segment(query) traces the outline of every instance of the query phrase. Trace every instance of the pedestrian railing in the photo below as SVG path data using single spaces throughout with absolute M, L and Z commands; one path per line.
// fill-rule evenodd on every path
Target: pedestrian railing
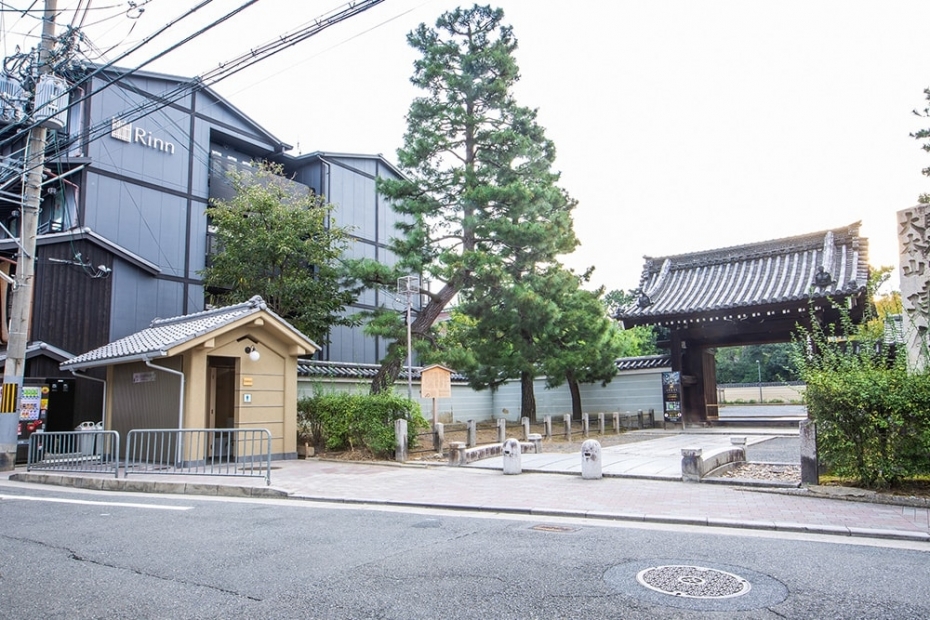
M 271 465 L 271 433 L 266 429 L 134 429 L 128 432 L 124 468 L 124 475 L 139 474 L 265 477 L 266 484 L 270 485 Z
M 27 471 L 35 470 L 89 473 L 111 473 L 118 478 L 120 459 L 120 438 L 116 431 L 98 429 L 86 430 L 59 432 L 37 432 L 30 435 L 27 459 Z

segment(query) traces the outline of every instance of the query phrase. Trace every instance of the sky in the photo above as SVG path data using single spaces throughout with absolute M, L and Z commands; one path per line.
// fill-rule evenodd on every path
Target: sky
M 925 106 L 924 88 L 930 87 L 930 3 L 925 0 L 584 0 L 577 2 L 497 0 L 520 43 L 516 55 L 522 76 L 514 91 L 519 105 L 538 109 L 538 120 L 556 146 L 560 183 L 578 203 L 573 216 L 580 247 L 563 261 L 578 272 L 594 266 L 593 286 L 625 290 L 637 288 L 645 255 L 657 257 L 793 236 L 862 222 L 862 235 L 868 238 L 870 265 L 898 267 L 896 212 L 914 205 L 930 183 L 921 173 L 930 157 L 909 134 L 930 124 L 911 112 Z M 408 82 L 417 53 L 406 44 L 406 33 L 460 4 L 449 0 L 388 0 L 215 85 L 213 89 L 279 139 L 294 146 L 293 154 L 317 151 L 380 154 L 393 163 L 406 129 L 406 112 L 418 91 Z M 262 0 L 144 69 L 189 77 L 198 75 L 345 5 L 336 0 Z M 135 0 L 142 13 L 114 0 L 96 0 L 82 30 L 108 61 L 177 17 L 193 2 Z M 120 65 L 132 68 L 245 0 L 218 0 L 153 39 Z M 35 19 L 0 12 L 3 54 L 34 46 L 40 27 Z M 60 25 L 70 23 L 77 0 L 58 0 Z M 42 6 L 29 0 L 0 0 L 2 8 Z

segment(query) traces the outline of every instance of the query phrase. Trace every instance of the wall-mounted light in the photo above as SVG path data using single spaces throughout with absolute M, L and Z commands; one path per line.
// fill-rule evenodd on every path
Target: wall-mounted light
M 258 362 L 260 358 L 260 354 L 257 350 L 257 348 L 254 344 L 253 346 L 245 346 L 245 353 L 248 354 L 250 360 L 254 362 Z

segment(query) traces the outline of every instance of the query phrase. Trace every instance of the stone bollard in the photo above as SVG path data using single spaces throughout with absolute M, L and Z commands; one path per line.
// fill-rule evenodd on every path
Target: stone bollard
M 465 453 L 466 451 L 466 446 L 465 442 L 450 442 L 449 461 L 449 465 L 456 466 L 466 465 Z
M 817 448 L 817 443 L 816 422 L 809 420 L 802 420 L 799 425 L 800 449 L 801 479 L 802 484 L 807 485 L 819 485 L 819 468 Z
M 466 439 L 466 443 L 467 447 L 475 447 L 477 444 L 477 437 L 476 420 L 467 420 Z
M 433 446 L 434 450 L 438 453 L 442 453 L 443 449 L 444 441 L 444 428 L 443 424 L 437 422 L 433 428 Z
M 522 470 L 521 459 L 521 447 L 519 441 L 513 438 L 509 438 L 504 443 L 502 448 L 503 466 L 503 474 L 507 475 L 520 474 Z
M 682 475 L 682 480 L 688 482 L 700 482 L 701 478 L 702 449 L 698 448 L 685 448 L 681 450 L 682 459 L 681 463 Z
M 506 439 L 506 420 L 502 418 L 497 420 L 497 443 L 504 443 Z
M 620 416 L 619 412 L 613 412 L 612 415 L 613 427 L 616 434 L 620 434 L 621 430 L 620 425 Z
M 639 430 L 644 428 L 644 414 L 642 409 L 640 409 L 637 414 L 638 426 Z
M 395 448 L 394 455 L 396 461 L 402 463 L 406 462 L 408 455 L 408 445 L 407 424 L 407 420 L 403 419 L 396 419 L 394 424 L 395 428 Z
M 602 479 L 601 446 L 599 442 L 595 440 L 589 439 L 582 444 L 582 479 Z
M 590 417 L 588 413 L 582 413 L 582 431 L 583 437 L 587 438 L 589 436 L 590 428 Z
M 605 432 L 605 416 L 603 412 L 597 413 L 598 433 L 599 435 L 603 435 Z
M 523 429 L 523 439 L 527 441 L 530 433 L 530 418 L 525 416 L 521 418 L 521 422 Z
M 571 415 L 566 413 L 563 417 L 564 434 L 567 441 L 571 441 L 572 430 L 571 425 Z
M 544 421 L 544 433 L 546 439 L 552 439 L 552 420 L 551 416 L 545 416 Z
M 542 441 L 542 435 L 537 433 L 531 433 L 528 439 L 534 446 L 534 453 L 538 454 L 542 453 L 542 449 L 541 445 Z

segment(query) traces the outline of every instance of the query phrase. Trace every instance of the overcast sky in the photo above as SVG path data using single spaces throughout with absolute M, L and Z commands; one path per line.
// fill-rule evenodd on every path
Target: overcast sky
M 516 92 L 519 104 L 539 109 L 539 121 L 557 147 L 561 184 L 578 202 L 574 222 L 581 246 L 565 263 L 577 270 L 595 266 L 594 284 L 623 290 L 637 287 L 645 255 L 662 256 L 796 235 L 862 222 L 872 265 L 897 265 L 896 212 L 915 204 L 919 193 L 930 191 L 930 181 L 920 174 L 930 158 L 908 134 L 929 123 L 910 114 L 925 104 L 923 89 L 930 86 L 930 2 L 922 0 L 867 1 L 776 0 L 608 0 L 569 2 L 498 0 L 520 44 L 516 55 L 523 75 Z M 459 4 L 445 0 L 388 0 L 213 87 L 277 138 L 295 146 L 294 153 L 317 151 L 380 153 L 393 162 L 406 127 L 405 114 L 416 91 L 409 83 L 415 53 L 406 43 L 405 33 Z M 337 0 L 261 0 L 234 19 L 145 68 L 185 76 L 197 75 L 342 6 Z M 139 19 L 129 20 L 113 0 L 97 0 L 85 21 L 85 33 L 101 48 L 121 43 L 105 56 L 109 58 L 180 15 L 184 2 L 151 0 Z M 219 0 L 141 49 L 140 62 L 242 1 Z M 38 22 L 3 12 L 3 52 L 35 45 Z M 32 0 L 16 0 L 2 5 L 28 8 Z M 59 0 L 60 9 L 75 6 L 75 0 Z M 71 22 L 65 12 L 58 24 Z

